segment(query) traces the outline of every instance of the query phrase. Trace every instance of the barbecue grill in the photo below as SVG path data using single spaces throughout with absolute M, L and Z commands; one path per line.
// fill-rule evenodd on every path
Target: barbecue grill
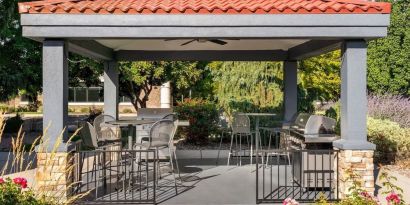
M 291 140 L 292 140 L 303 149 L 315 148 L 318 149 L 328 148 L 332 148 L 332 142 L 339 138 L 335 132 L 336 124 L 336 120 L 325 116 L 316 115 L 312 115 L 304 113 L 300 113 L 296 118 L 293 124 L 289 128 L 290 135 L 292 136 Z
M 309 188 L 324 188 L 331 187 L 332 175 L 334 173 L 333 166 L 334 157 L 332 152 L 328 151 L 333 149 L 332 142 L 340 138 L 335 132 L 336 124 L 336 120 L 328 117 L 317 115 L 312 115 L 305 113 L 300 113 L 292 124 L 288 128 L 287 132 L 290 143 L 290 149 L 302 150 L 306 150 L 306 152 L 294 152 L 292 156 L 294 166 L 293 169 L 293 175 L 296 182 L 300 183 L 302 187 Z

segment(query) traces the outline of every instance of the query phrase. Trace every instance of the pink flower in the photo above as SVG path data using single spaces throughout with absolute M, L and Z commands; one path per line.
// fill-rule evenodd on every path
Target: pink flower
M 14 178 L 13 181 L 14 183 L 20 185 L 22 189 L 23 188 L 27 188 L 27 181 L 26 179 L 21 177 L 16 177 L 18 178 Z
M 3 178 L 0 178 L 0 184 L 3 184 L 5 182 Z
M 299 205 L 299 204 L 295 199 L 287 198 L 283 201 L 283 205 Z
M 393 204 L 394 205 L 400 204 L 401 200 L 399 196 L 400 195 L 395 194 L 397 193 L 391 192 L 386 198 L 386 200 L 388 204 L 389 205 Z

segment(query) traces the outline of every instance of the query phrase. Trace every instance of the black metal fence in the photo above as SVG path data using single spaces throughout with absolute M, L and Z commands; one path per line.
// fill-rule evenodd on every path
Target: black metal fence
M 149 203 L 156 204 L 156 190 L 157 182 L 156 175 L 157 171 L 156 154 L 155 150 L 103 150 L 96 150 L 94 151 L 80 151 L 75 153 L 74 185 L 73 190 L 74 194 L 79 195 L 84 195 L 79 202 L 81 204 L 121 203 Z
M 287 198 L 291 198 L 301 202 L 313 202 L 321 197 L 331 201 L 338 201 L 338 177 L 337 173 L 338 161 L 338 150 L 260 150 L 257 152 L 256 185 L 256 199 L 257 203 L 281 203 Z

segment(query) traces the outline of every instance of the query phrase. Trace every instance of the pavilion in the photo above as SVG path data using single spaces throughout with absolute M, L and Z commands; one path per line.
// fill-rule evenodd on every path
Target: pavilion
M 70 52 L 105 61 L 104 86 L 104 112 L 118 118 L 118 61 L 152 61 L 156 60 L 173 61 L 185 60 L 230 61 L 284 61 L 284 121 L 289 120 L 297 111 L 297 61 L 338 49 L 342 50 L 341 79 L 341 140 L 334 142 L 334 147 L 343 151 L 341 159 L 346 161 L 345 165 L 350 166 L 349 157 L 361 152 L 368 153 L 371 159 L 375 145 L 367 141 L 366 120 L 367 107 L 366 88 L 366 63 L 367 41 L 387 36 L 391 7 L 389 3 L 373 2 L 358 0 L 43 0 L 18 4 L 24 36 L 43 43 L 43 60 L 44 128 L 51 124 L 47 131 L 54 140 L 67 124 L 68 82 L 67 56 Z M 370 190 L 374 189 L 374 178 L 365 176 L 366 188 Z M 373 165 L 365 165 L 367 171 L 373 171 Z M 67 153 L 65 146 L 61 146 L 59 152 Z M 365 160 L 360 163 L 370 163 Z

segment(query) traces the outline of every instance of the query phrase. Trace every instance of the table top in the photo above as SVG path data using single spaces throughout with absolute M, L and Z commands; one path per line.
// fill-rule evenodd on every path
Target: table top
M 252 116 L 275 116 L 278 114 L 272 113 L 242 113 L 243 115 Z
M 157 122 L 154 120 L 117 120 L 113 121 L 107 121 L 106 123 L 108 124 L 122 126 L 139 125 L 147 124 L 151 124 Z
M 159 120 L 149 120 L 146 119 L 142 120 L 123 120 L 107 121 L 106 123 L 108 124 L 120 126 L 140 125 L 146 124 L 150 124 L 154 123 Z M 183 120 L 179 120 L 177 123 L 178 126 L 188 126 L 190 125 L 189 121 Z
M 178 120 L 177 123 L 178 126 L 189 126 L 190 125 L 189 121 L 185 120 Z

